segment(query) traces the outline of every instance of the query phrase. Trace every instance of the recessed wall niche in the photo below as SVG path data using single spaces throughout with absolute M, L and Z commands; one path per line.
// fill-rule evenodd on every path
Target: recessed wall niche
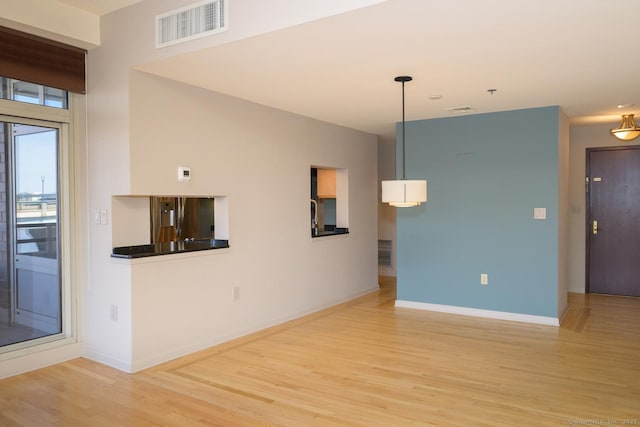
M 178 240 L 210 238 L 229 240 L 228 196 L 147 195 L 141 196 L 120 196 L 112 196 L 112 246 L 138 245 Z
M 150 196 L 150 213 L 151 217 L 150 232 L 151 243 L 160 243 L 183 240 L 196 239 L 215 239 L 215 198 L 211 197 L 165 196 Z
M 348 169 L 319 166 L 311 166 L 310 171 L 310 224 L 312 237 L 334 234 L 342 234 L 347 233 L 349 224 L 348 217 L 349 196 L 348 189 Z

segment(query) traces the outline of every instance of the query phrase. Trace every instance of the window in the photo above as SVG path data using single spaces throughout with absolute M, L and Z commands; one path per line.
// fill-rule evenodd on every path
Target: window
M 46 106 L 55 108 L 68 109 L 68 96 L 67 92 L 63 90 L 18 80 L 0 77 L 0 98 L 10 100 Z
M 0 318 L 0 353 L 7 352 L 72 336 L 70 315 L 71 287 L 69 276 L 69 235 L 70 190 L 69 181 L 70 161 L 68 140 L 70 117 L 67 92 L 52 88 L 0 77 L 4 101 L 0 100 L 0 208 Z M 18 107 L 18 103 L 37 104 L 30 107 Z

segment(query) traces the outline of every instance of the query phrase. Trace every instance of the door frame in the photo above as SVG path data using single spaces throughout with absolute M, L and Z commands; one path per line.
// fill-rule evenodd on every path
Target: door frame
M 5 105 L 13 106 L 14 102 L 0 99 L 0 121 L 28 125 L 52 128 L 57 130 L 58 148 L 58 237 L 58 268 L 60 284 L 60 312 L 61 332 L 47 336 L 0 347 L 0 363 L 5 355 L 17 351 L 24 351 L 28 348 L 33 348 L 33 352 L 43 351 L 63 343 L 75 343 L 77 339 L 77 331 L 78 327 L 75 276 L 76 267 L 73 263 L 72 248 L 72 241 L 77 237 L 72 234 L 71 219 L 73 215 L 75 206 L 74 195 L 71 190 L 75 187 L 73 163 L 75 156 L 71 139 L 71 114 L 68 110 L 50 111 L 51 108 L 28 104 L 23 107 L 27 110 L 32 109 L 36 112 L 29 117 L 3 114 Z M 12 299 L 11 306 L 12 315 L 16 307 L 16 301 Z M 9 270 L 15 275 L 15 265 Z M 37 114 L 40 110 L 45 114 Z
M 640 150 L 640 145 L 622 145 L 624 146 L 596 147 L 586 148 L 585 157 L 586 164 L 585 167 L 585 249 L 585 293 L 590 293 L 590 250 L 591 228 L 591 221 L 590 178 L 591 174 L 590 155 L 591 152 L 611 151 L 636 150 Z

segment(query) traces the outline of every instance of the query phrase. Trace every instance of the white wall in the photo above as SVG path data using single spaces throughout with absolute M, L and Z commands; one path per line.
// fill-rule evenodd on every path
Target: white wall
M 570 188 L 569 192 L 570 202 L 570 231 L 569 258 L 570 262 L 569 279 L 569 292 L 584 293 L 586 280 L 586 208 L 585 183 L 586 149 L 596 147 L 606 147 L 638 145 L 640 140 L 625 142 L 619 140 L 610 135 L 610 129 L 616 127 L 620 120 L 607 124 L 575 125 L 571 127 L 570 136 Z
M 36 0 L 3 0 L 0 21 L 0 25 L 48 38 L 87 49 L 97 46 L 100 42 L 99 16 L 67 5 L 59 2 Z

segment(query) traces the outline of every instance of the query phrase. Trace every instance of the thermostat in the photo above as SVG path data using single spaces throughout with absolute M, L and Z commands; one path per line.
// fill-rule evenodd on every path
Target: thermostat
M 181 181 L 187 181 L 191 179 L 191 172 L 189 167 L 178 167 L 178 180 Z

